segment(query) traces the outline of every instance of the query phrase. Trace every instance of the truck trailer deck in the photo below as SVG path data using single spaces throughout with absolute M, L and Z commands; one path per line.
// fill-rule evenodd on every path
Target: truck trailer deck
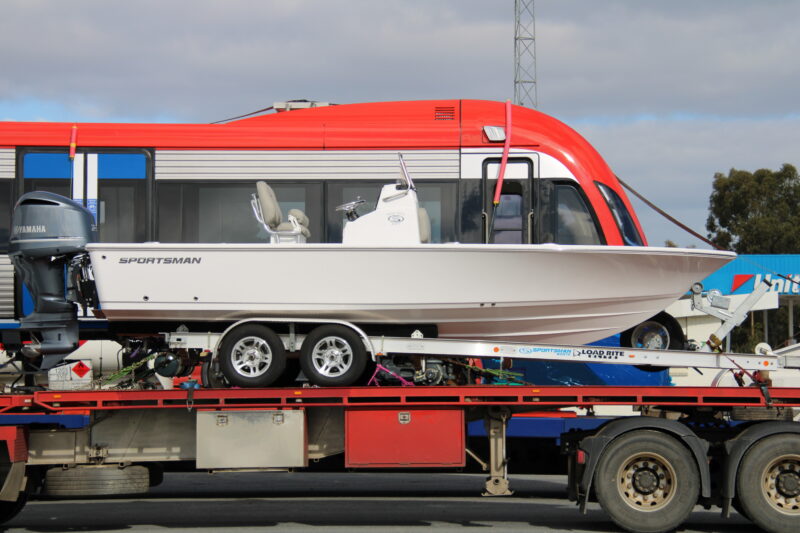
M 569 497 L 585 512 L 588 501 L 596 499 L 616 524 L 630 531 L 666 531 L 679 527 L 697 504 L 720 507 L 726 517 L 734 507 L 765 531 L 794 532 L 800 523 L 800 424 L 792 419 L 800 403 L 800 388 L 750 387 L 558 387 L 469 385 L 448 387 L 387 387 L 50 391 L 0 395 L 0 435 L 5 451 L 0 510 L 7 521 L 23 507 L 28 493 L 36 490 L 55 497 L 145 492 L 163 465 L 180 464 L 204 471 L 299 470 L 326 458 L 338 457 L 341 469 L 432 469 L 431 475 L 466 468 L 474 460 L 487 471 L 486 495 L 510 494 L 508 424 L 514 414 L 534 418 L 572 417 L 585 422 L 586 429 L 563 432 L 557 438 L 568 479 Z M 513 441 L 514 454 L 544 454 L 557 442 L 544 436 Z M 597 418 L 593 410 L 600 405 L 630 406 L 634 416 Z M 469 436 L 468 423 L 482 420 L 486 438 Z

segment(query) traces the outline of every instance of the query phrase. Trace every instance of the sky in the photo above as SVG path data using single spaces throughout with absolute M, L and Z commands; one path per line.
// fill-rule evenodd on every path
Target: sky
M 447 98 L 510 99 L 514 93 L 514 0 L 0 0 L 0 120 L 175 122 L 213 122 L 266 107 L 277 101 L 304 98 L 338 103 Z M 800 1 L 688 0 L 536 0 L 535 5 L 538 109 L 562 120 L 587 137 L 621 178 L 673 215 L 704 234 L 713 174 L 738 169 L 778 168 L 785 163 L 800 165 Z M 681 245 L 708 247 L 633 200 L 651 245 L 662 245 L 667 238 Z

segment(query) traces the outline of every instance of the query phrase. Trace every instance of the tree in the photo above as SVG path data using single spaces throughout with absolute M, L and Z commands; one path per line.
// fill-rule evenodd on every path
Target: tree
M 800 177 L 796 168 L 789 164 L 785 164 L 777 171 L 762 169 L 753 172 L 731 169 L 727 176 L 721 173 L 715 173 L 706 227 L 711 240 L 720 247 L 747 254 L 761 254 L 800 253 Z
M 715 173 L 706 226 L 711 240 L 720 247 L 742 254 L 791 254 L 800 253 L 800 179 L 796 167 L 785 163 L 778 171 L 760 169 L 752 173 L 744 170 L 731 169 L 727 176 L 721 173 Z M 789 332 L 787 326 L 787 309 L 782 307 L 767 312 L 770 325 L 770 339 L 763 339 L 763 313 L 756 313 L 744 324 L 732 332 L 732 347 L 734 352 L 751 352 L 756 343 L 765 340 L 775 347 L 781 346 L 793 332 Z

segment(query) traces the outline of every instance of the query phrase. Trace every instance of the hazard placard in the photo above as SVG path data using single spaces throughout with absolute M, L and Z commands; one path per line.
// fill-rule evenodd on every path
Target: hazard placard
M 82 361 L 78 361 L 77 363 L 73 364 L 71 369 L 72 373 L 76 375 L 79 378 L 83 378 L 87 373 L 91 372 L 91 368 Z

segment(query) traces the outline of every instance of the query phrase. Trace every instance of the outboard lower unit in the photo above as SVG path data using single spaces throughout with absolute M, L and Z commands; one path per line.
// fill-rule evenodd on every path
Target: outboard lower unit
M 85 251 L 86 244 L 97 240 L 97 231 L 93 216 L 87 209 L 71 200 L 49 192 L 31 192 L 22 196 L 15 206 L 8 251 L 17 273 L 33 297 L 34 310 L 20 320 L 20 330 L 29 333 L 33 342 L 22 347 L 22 354 L 32 359 L 42 356 L 41 369 L 49 369 L 78 347 L 77 302 L 88 303 L 92 298 L 82 298 L 80 293 L 86 289 L 85 278 L 88 268 L 88 257 Z

